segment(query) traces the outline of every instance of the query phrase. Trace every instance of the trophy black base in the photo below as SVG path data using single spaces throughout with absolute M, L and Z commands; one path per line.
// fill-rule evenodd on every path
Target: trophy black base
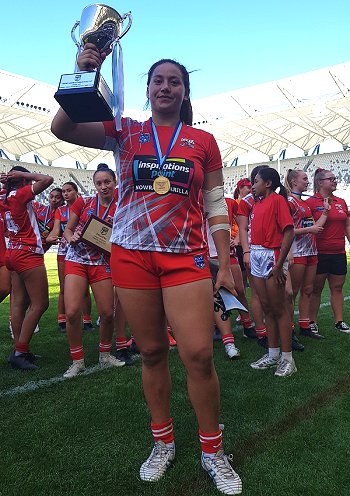
M 114 119 L 112 108 L 113 104 L 113 95 L 107 85 L 103 78 L 97 70 L 92 72 L 84 72 L 73 74 L 68 74 L 62 75 L 58 89 L 54 96 L 56 100 L 72 121 L 76 123 L 110 121 Z

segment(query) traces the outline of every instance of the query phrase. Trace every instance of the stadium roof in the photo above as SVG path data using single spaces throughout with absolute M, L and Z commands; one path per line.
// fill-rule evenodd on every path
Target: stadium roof
M 327 139 L 337 140 L 344 147 L 350 143 L 350 62 L 345 63 L 277 81 L 237 90 L 193 101 L 194 119 L 195 126 L 205 129 L 214 134 L 219 144 L 223 160 L 227 162 L 246 152 L 259 152 L 269 157 L 292 145 L 296 146 L 306 154 L 318 144 Z M 0 70 L 0 147 L 16 156 L 22 156 L 30 151 L 50 162 L 62 156 L 69 156 L 86 165 L 98 157 L 103 158 L 108 152 L 81 147 L 60 141 L 50 131 L 50 123 L 58 107 L 53 97 L 56 87 Z

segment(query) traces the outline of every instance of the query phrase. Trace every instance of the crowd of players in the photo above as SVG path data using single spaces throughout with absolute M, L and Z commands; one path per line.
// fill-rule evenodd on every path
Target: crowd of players
M 315 195 L 308 195 L 309 179 L 303 170 L 289 170 L 283 187 L 276 171 L 262 164 L 253 170 L 251 177 L 239 180 L 232 198 L 226 197 L 231 229 L 230 263 L 237 299 L 248 311 L 239 310 L 237 320 L 243 327 L 243 335 L 267 349 L 268 353 L 250 365 L 256 369 L 263 369 L 280 362 L 275 375 L 289 375 L 297 370 L 291 351 L 303 351 L 304 345 L 300 343 L 294 328 L 294 308 L 296 299 L 299 294 L 299 334 L 316 340 L 323 339 L 318 329 L 317 316 L 324 284 L 328 279 L 336 330 L 350 334 L 350 328 L 343 318 L 343 288 L 346 272 L 345 237 L 349 237 L 349 215 L 345 201 L 335 196 L 336 180 L 331 171 L 317 169 L 314 180 Z M 14 167 L 10 173 L 1 177 L 5 187 L 0 198 L 1 276 L 1 301 L 11 292 L 11 306 L 10 327 L 15 342 L 20 343 L 7 360 L 15 369 L 36 370 L 35 355 L 29 352 L 29 340 L 41 316 L 48 306 L 46 273 L 42 255 L 53 245 L 57 245 L 57 265 L 60 288 L 58 300 L 57 328 L 65 334 L 68 320 L 71 329 L 68 338 L 73 364 L 63 376 L 71 378 L 84 370 L 83 331 L 92 331 L 90 286 L 94 295 L 99 315 L 97 324 L 100 328 L 100 365 L 115 366 L 131 365 L 138 348 L 132 335 L 127 340 L 125 316 L 117 296 L 112 287 L 108 257 L 80 240 L 81 231 L 92 214 L 112 224 L 116 206 L 118 189 L 115 173 L 104 164 L 100 164 L 93 177 L 97 194 L 85 197 L 80 195 L 76 183 L 69 181 L 50 191 L 48 205 L 36 202 L 34 196 L 50 186 L 53 179 L 49 176 L 31 173 L 20 166 Z M 231 359 L 239 357 L 241 352 L 235 345 L 231 319 L 226 319 L 224 309 L 219 307 L 213 314 L 214 339 L 222 340 L 226 354 Z M 207 253 L 214 282 L 218 263 L 215 245 L 206 223 Z M 168 324 L 169 346 L 176 346 L 176 341 Z M 274 270 L 281 284 L 269 284 Z M 115 356 L 111 354 L 113 330 L 116 330 L 115 345 Z M 250 313 L 246 293 L 247 285 L 251 290 Z M 279 267 L 277 261 L 285 258 L 284 266 Z M 290 245 L 287 258 L 283 250 Z M 274 192 L 279 187 L 279 196 Z

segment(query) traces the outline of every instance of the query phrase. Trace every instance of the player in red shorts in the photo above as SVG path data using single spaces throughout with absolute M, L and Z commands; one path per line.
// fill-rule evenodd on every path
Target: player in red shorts
M 294 302 L 300 290 L 299 303 L 299 326 L 301 335 L 310 337 L 316 339 L 322 339 L 323 336 L 311 329 L 309 323 L 309 313 L 310 299 L 313 289 L 314 282 L 316 274 L 317 258 L 316 238 L 323 231 L 323 227 L 327 219 L 328 211 L 330 206 L 326 197 L 324 203 L 325 210 L 315 224 L 309 205 L 301 199 L 302 194 L 307 190 L 309 183 L 307 174 L 302 170 L 295 170 L 289 169 L 285 178 L 285 184 L 288 194 L 288 199 L 289 205 L 293 219 L 295 236 L 288 259 L 289 261 L 289 272 L 291 276 Z
M 0 214 L 0 302 L 4 300 L 10 293 L 11 287 L 11 282 L 10 273 L 7 268 L 5 262 L 5 254 L 6 248 L 4 226 L 4 222 Z M 0 197 L 2 193 L 4 192 L 0 192 Z
M 49 196 L 49 204 L 47 205 L 37 202 L 33 202 L 34 211 L 37 219 L 40 233 L 42 241 L 44 252 L 46 252 L 50 248 L 50 244 L 48 243 L 46 239 L 49 235 L 54 225 L 55 212 L 57 208 L 63 205 L 64 201 L 62 193 L 62 189 L 57 187 L 51 190 Z
M 204 220 L 203 204 L 216 245 L 220 264 L 215 288 L 222 286 L 234 292 L 229 256 L 229 229 L 227 209 L 223 193 L 222 164 L 218 147 L 212 135 L 191 126 L 192 114 L 189 96 L 189 75 L 186 69 L 175 61 L 165 59 L 154 64 L 148 73 L 147 92 L 152 111 L 152 118 L 144 123 L 122 118 L 121 129 L 117 132 L 115 122 L 74 124 L 61 109 L 52 122 L 52 130 L 59 138 L 98 148 L 110 149 L 116 151 L 119 198 L 113 225 L 111 262 L 114 282 L 124 311 L 141 353 L 143 386 L 152 419 L 151 427 L 155 443 L 152 452 L 140 470 L 141 480 L 156 481 L 164 475 L 175 456 L 173 426 L 170 414 L 170 398 L 171 382 L 168 363 L 169 344 L 166 324 L 167 318 L 175 335 L 180 356 L 186 368 L 189 395 L 198 419 L 203 465 L 219 490 L 226 494 L 240 494 L 242 489 L 239 477 L 231 467 L 222 449 L 222 434 L 219 424 L 219 385 L 213 362 L 212 322 L 213 318 L 213 290 L 206 254 L 206 246 L 203 234 Z M 100 54 L 94 45 L 87 44 L 77 60 L 80 70 L 90 70 L 100 66 L 106 54 Z
M 260 170 L 256 176 L 252 189 L 255 196 L 260 199 L 253 205 L 251 224 L 251 237 L 250 258 L 251 272 L 265 316 L 268 329 L 268 353 L 257 361 L 251 364 L 251 368 L 263 370 L 272 367 L 277 367 L 275 375 L 281 377 L 286 377 L 297 371 L 292 354 L 292 335 L 290 321 L 290 312 L 285 290 L 288 267 L 287 256 L 294 237 L 294 227 L 288 204 L 286 190 L 281 184 L 278 172 L 272 168 L 265 168 Z M 276 195 L 275 190 L 280 187 L 280 193 Z
M 341 332 L 350 333 L 350 326 L 343 319 L 343 312 L 344 298 L 343 291 L 347 270 L 347 264 L 345 248 L 345 235 L 350 242 L 350 214 L 346 202 L 341 198 L 335 196 L 334 192 L 337 188 L 337 181 L 333 171 L 322 169 L 317 169 L 314 178 L 314 196 L 306 200 L 311 209 L 315 221 L 319 220 L 321 216 L 327 215 L 324 203 L 325 198 L 330 198 L 330 207 L 324 229 L 317 237 L 316 242 L 318 253 L 318 261 L 315 282 L 310 304 L 310 328 L 318 332 L 317 319 L 322 291 L 327 279 L 330 291 L 330 299 L 335 321 L 335 328 Z
M 46 239 L 48 245 L 59 243 L 57 258 L 57 262 L 60 287 L 60 291 L 58 301 L 58 325 L 62 332 L 65 332 L 66 328 L 66 320 L 64 302 L 64 281 L 65 259 L 68 247 L 68 244 L 66 240 L 62 235 L 69 219 L 69 209 L 77 199 L 79 196 L 78 188 L 75 183 L 70 181 L 63 184 L 62 189 L 63 198 L 66 204 L 58 207 L 55 211 L 54 218 L 54 224 L 50 233 Z M 88 290 L 83 305 L 83 321 L 84 329 L 87 330 L 92 327 L 91 318 L 91 299 L 89 289 Z
M 32 173 L 20 166 L 14 166 L 8 174 L 2 174 L 0 180 L 6 184 L 6 193 L 2 195 L 0 202 L 0 211 L 5 223 L 5 228 L 9 237 L 9 244 L 5 256 L 6 267 L 11 271 L 11 321 L 15 344 L 15 350 L 10 356 L 8 361 L 15 368 L 26 370 L 32 370 L 38 368 L 33 362 L 36 356 L 29 352 L 29 344 L 35 329 L 42 315 L 48 307 L 48 285 L 46 271 L 44 263 L 44 253 L 39 231 L 32 204 L 34 197 L 49 187 L 53 181 L 53 177 L 41 174 Z
M 82 332 L 80 319 L 85 296 L 90 285 L 93 293 L 100 318 L 100 327 L 99 362 L 101 366 L 105 367 L 126 365 L 111 354 L 114 319 L 114 297 L 109 260 L 109 256 L 101 252 L 98 248 L 87 244 L 81 240 L 83 228 L 92 215 L 111 225 L 116 205 L 115 191 L 116 185 L 116 177 L 113 171 L 105 164 L 100 164 L 94 174 L 93 179 L 97 194 L 87 197 L 79 197 L 70 208 L 70 215 L 63 235 L 69 244 L 65 260 L 64 300 L 66 312 L 66 324 L 72 364 L 64 374 L 65 378 L 71 378 L 83 372 L 85 368 Z

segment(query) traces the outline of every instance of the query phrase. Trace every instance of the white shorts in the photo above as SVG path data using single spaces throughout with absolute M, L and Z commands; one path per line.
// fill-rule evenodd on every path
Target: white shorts
M 280 249 L 271 249 L 258 245 L 251 245 L 250 250 L 251 274 L 253 276 L 267 279 L 272 269 L 276 264 L 278 260 L 280 253 Z M 288 271 L 288 260 L 287 258 L 283 264 L 283 270 L 286 274 Z

